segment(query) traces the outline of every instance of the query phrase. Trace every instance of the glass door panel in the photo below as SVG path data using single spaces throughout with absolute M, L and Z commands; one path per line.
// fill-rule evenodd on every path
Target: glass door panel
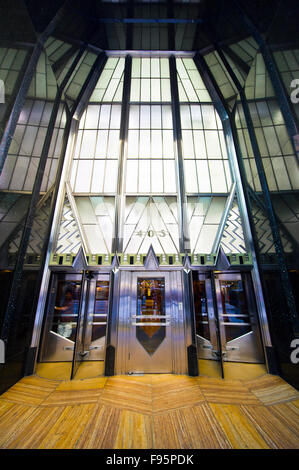
M 171 288 L 168 272 L 163 272 L 157 277 L 155 272 L 149 272 L 145 273 L 132 273 L 132 288 L 130 298 L 130 333 L 129 346 L 128 369 L 128 373 L 170 373 L 172 369 L 171 328 L 171 300 L 170 296 Z
M 221 325 L 224 327 L 225 341 L 228 342 L 242 335 L 252 331 L 246 298 L 241 279 L 236 280 L 220 280 L 221 301 L 222 311 Z
M 84 341 L 86 350 L 90 353 L 86 356 L 85 361 L 93 361 L 104 360 L 105 347 L 109 301 L 109 275 L 98 275 L 96 280 L 91 284 L 89 299 L 88 317 L 86 323 L 85 336 Z
M 84 344 L 85 322 L 86 314 L 85 310 L 86 308 L 86 304 L 89 293 L 89 283 L 88 279 L 84 276 L 82 287 L 82 293 L 78 307 L 78 316 L 75 342 L 73 358 L 72 367 L 71 378 L 72 380 L 75 376 L 81 363 L 88 352 L 89 351 L 85 351 Z
M 220 327 L 223 361 L 242 362 L 263 363 L 264 360 L 257 317 L 255 304 L 250 282 L 250 273 L 240 273 L 219 274 L 215 274 L 215 285 L 217 296 L 217 304 Z
M 74 347 L 76 335 L 76 330 L 78 321 L 82 284 L 82 275 L 60 274 L 53 274 L 48 304 L 46 321 L 44 329 L 43 341 L 40 362 L 71 362 L 73 358 Z
M 197 272 L 193 272 L 193 283 L 194 305 L 195 312 L 196 334 L 197 347 L 199 362 L 199 370 L 206 375 L 219 377 L 223 375 L 220 339 L 219 325 L 217 315 L 217 310 L 215 307 L 215 296 L 213 280 L 208 273 L 204 274 Z
M 140 343 L 148 353 L 150 356 L 154 353 L 163 341 L 166 335 L 165 312 L 165 279 L 150 279 L 138 278 L 137 283 L 137 305 L 136 328 L 136 337 Z

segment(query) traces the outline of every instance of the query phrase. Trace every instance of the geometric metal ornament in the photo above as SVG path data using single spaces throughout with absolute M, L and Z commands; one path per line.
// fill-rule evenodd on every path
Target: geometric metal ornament
M 82 246 L 81 246 L 72 264 L 72 268 L 76 271 L 79 271 L 86 270 L 88 266 L 87 260 L 83 249 Z
M 144 268 L 147 270 L 155 270 L 159 269 L 159 265 L 156 254 L 155 253 L 152 245 L 150 245 L 147 255 L 144 262 Z
M 82 244 L 80 233 L 76 220 L 72 211 L 70 203 L 67 196 L 65 196 L 64 206 L 63 207 L 57 240 L 56 248 L 53 251 L 60 254 L 69 253 L 78 253 L 79 248 Z
M 219 271 L 224 271 L 230 268 L 231 266 L 231 265 L 221 245 L 220 247 L 217 255 L 215 269 Z

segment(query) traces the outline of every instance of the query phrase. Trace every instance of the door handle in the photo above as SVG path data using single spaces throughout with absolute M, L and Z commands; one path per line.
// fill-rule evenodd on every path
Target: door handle
M 140 322 L 140 323 L 132 322 L 132 326 L 137 326 L 141 327 L 146 326 L 169 326 L 170 324 L 170 322 L 162 323 L 146 322 L 142 322 L 144 323 Z
M 131 315 L 131 318 L 134 319 L 164 319 L 166 320 L 171 318 L 171 316 L 169 315 Z
M 84 352 L 79 352 L 79 354 L 81 357 L 85 357 L 88 353 L 89 355 L 89 351 L 82 351 Z

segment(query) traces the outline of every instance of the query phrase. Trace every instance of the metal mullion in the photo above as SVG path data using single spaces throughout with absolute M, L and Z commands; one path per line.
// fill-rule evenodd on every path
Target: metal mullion
M 193 212 L 192 212 L 190 217 L 190 221 L 191 223 L 193 216 L 194 218 L 194 214 L 196 209 L 196 203 L 193 210 Z M 190 252 L 191 254 L 194 253 L 196 245 L 196 243 L 195 241 L 194 249 L 192 252 L 191 245 L 191 235 L 190 237 Z M 196 195 L 198 196 L 194 196 L 192 197 L 197 197 L 197 201 L 198 203 L 198 198 L 201 196 Z M 188 202 L 188 199 L 187 200 Z M 198 241 L 198 238 L 197 239 Z
M 25 187 L 26 180 L 28 173 L 31 162 L 32 156 L 23 155 L 23 157 L 24 157 L 29 159 L 29 163 L 28 163 L 24 180 L 21 191 L 25 190 L 24 189 L 24 185 Z M 30 189 L 29 191 L 31 192 Z
M 186 211 L 186 200 L 184 170 L 184 166 L 182 148 L 182 137 L 180 113 L 180 107 L 178 89 L 177 74 L 175 56 L 170 56 L 169 60 L 171 93 L 172 99 L 172 110 L 173 130 L 174 142 L 176 151 L 175 155 L 177 178 L 178 195 L 179 215 L 179 233 L 180 235 L 179 250 L 184 253 L 190 251 L 190 237 L 189 235 Z
M 211 271 L 210 277 L 211 281 L 211 285 L 212 299 L 214 314 L 216 326 L 216 332 L 218 351 L 216 351 L 216 354 L 219 358 L 220 365 L 221 371 L 221 376 L 223 380 L 224 378 L 224 371 L 223 358 L 222 345 L 221 330 L 219 316 L 218 304 L 217 299 L 217 295 L 215 283 L 215 275 L 214 271 Z
M 139 175 L 140 155 L 140 133 L 142 129 L 141 128 L 141 106 L 145 104 L 144 103 L 140 101 L 139 105 L 138 122 L 138 155 L 136 159 L 137 163 L 137 194 L 140 194 L 139 187 L 140 184 L 138 176 Z M 151 168 L 151 159 L 149 159 L 150 165 L 150 175 L 149 173 L 150 179 L 150 193 L 151 191 L 151 173 L 152 175 Z M 140 76 L 141 74 L 141 69 L 142 65 L 140 63 Z M 141 84 L 140 86 L 140 98 L 141 96 Z M 129 104 L 129 109 L 130 111 L 131 104 Z M 141 77 L 140 80 L 141 82 Z M 150 102 L 149 105 L 150 107 Z
M 115 67 L 115 68 L 114 68 L 110 78 L 109 77 L 109 81 L 105 89 L 105 93 L 103 95 L 102 100 L 102 104 L 104 101 L 105 103 L 104 98 L 111 83 L 112 78 L 114 73 L 117 66 L 119 62 L 119 59 Z M 112 103 L 113 101 L 113 97 L 111 101 Z
M 119 135 L 120 139 L 119 158 L 119 164 L 117 184 L 116 209 L 115 214 L 115 219 L 114 238 L 112 250 L 114 252 L 123 252 L 123 222 L 124 218 L 125 178 L 127 154 L 128 125 L 130 106 L 130 91 L 131 81 L 132 57 L 128 55 L 125 61 L 124 77 L 122 101 L 120 131 Z
M 11 94 L 8 99 L 6 109 L 2 119 L 2 124 L 7 124 L 11 114 L 14 107 L 14 98 L 12 97 L 16 97 L 18 92 L 20 88 L 27 69 L 27 65 L 30 60 L 30 54 L 32 54 L 32 50 L 31 52 L 27 47 L 23 50 L 27 51 L 22 65 L 18 71 L 18 76 L 15 82 L 15 84 Z M 1 143 L 2 145 L 2 140 L 3 134 L 2 130 L 0 130 Z M 7 71 L 7 76 L 8 76 L 10 69 L 1 69 Z M 0 168 L 0 174 L 2 170 Z M 20 48 L 19 51 L 21 50 Z M 19 117 L 17 120 L 18 121 Z M 13 133 L 14 135 L 14 130 Z
M 184 85 L 183 79 L 180 79 L 180 82 L 187 98 L 188 100 L 188 104 L 190 104 L 190 102 L 189 97 Z M 183 64 L 183 65 L 187 74 L 189 80 L 192 86 L 192 87 L 194 91 L 194 88 L 189 76 L 189 75 L 184 63 Z M 199 105 L 199 100 L 198 103 Z
M 223 129 L 219 129 L 218 126 L 216 116 L 215 114 L 216 125 L 217 127 L 217 136 L 220 150 L 221 154 L 221 158 L 220 160 L 222 163 L 223 170 L 226 184 L 228 191 L 230 191 L 229 189 L 229 185 L 227 179 L 226 171 L 224 162 L 227 161 L 228 161 L 229 164 L 229 158 L 225 159 L 223 155 L 223 151 L 220 138 L 220 132 L 223 132 Z M 231 177 L 232 181 L 233 180 L 233 176 L 231 172 L 230 171 Z M 214 109 L 214 113 L 216 113 L 215 108 Z M 214 158 L 215 161 L 219 160 Z
M 212 247 L 212 252 L 218 253 L 219 247 L 220 249 L 220 244 L 223 234 L 225 227 L 225 225 L 234 201 L 236 189 L 236 183 L 235 180 L 232 184 L 230 193 L 228 198 L 227 198 L 225 207 L 224 211 L 222 215 L 221 221 L 218 227 L 217 233 Z
M 261 128 L 264 138 L 266 142 L 268 151 L 268 155 L 265 157 L 261 157 L 262 164 L 266 179 L 268 187 L 268 191 L 270 192 L 267 176 L 266 171 L 264 165 L 264 159 L 266 159 L 266 157 L 269 161 L 269 164 L 272 171 L 274 180 L 277 188 L 277 191 L 279 191 L 279 187 L 274 169 L 272 162 L 272 157 L 270 154 L 270 152 L 268 146 L 263 129 L 264 128 Z M 259 171 L 258 169 L 258 174 L 260 180 L 260 178 Z M 256 162 L 256 157 L 255 160 Z M 257 167 L 258 168 L 258 164 Z
M 197 189 L 199 193 L 199 179 L 198 170 L 196 162 L 199 160 L 196 155 L 194 141 L 194 132 L 192 115 L 191 110 L 191 106 L 192 105 L 188 104 L 189 114 L 190 114 L 190 118 L 192 129 L 192 135 L 194 154 L 194 158 L 189 160 L 194 160 L 195 165 L 195 169 L 197 182 Z M 186 195 L 186 197 L 186 203 L 188 200 Z M 183 158 L 184 162 L 185 165 L 185 158 Z M 190 248 L 191 250 L 191 246 L 190 244 Z M 201 112 L 201 107 L 200 110 Z M 190 242 L 191 244 L 191 239 Z M 181 107 L 181 104 L 180 105 Z
M 208 207 L 206 212 L 204 216 L 204 221 L 203 219 L 202 227 L 204 226 L 207 214 L 211 206 L 213 197 L 214 196 L 210 196 L 209 207 Z M 192 252 L 196 253 L 195 252 L 198 242 L 202 229 L 198 232 L 198 233 L 194 246 L 194 251 Z M 200 198 L 202 196 L 196 196 Z
M 201 118 L 202 116 L 203 130 L 203 134 L 205 146 L 206 153 L 207 169 L 208 167 L 209 181 L 210 183 L 211 193 L 213 192 L 212 181 L 211 175 L 210 168 L 209 164 L 210 158 L 208 154 L 208 148 L 206 140 L 206 133 L 205 135 L 206 130 L 203 118 L 202 107 L 200 104 Z M 206 160 L 204 159 L 199 159 L 202 160 Z M 198 182 L 199 184 L 199 179 L 198 178 Z M 199 185 L 198 186 L 198 191 L 199 189 Z
M 41 126 L 40 124 L 42 117 L 45 105 L 45 102 L 44 104 L 43 111 L 42 111 L 39 123 L 38 125 L 32 125 L 27 123 L 27 126 L 33 127 L 37 127 L 38 130 L 37 130 L 36 134 L 32 148 L 31 154 L 29 155 L 27 155 L 30 160 L 27 168 L 26 173 L 24 180 L 23 187 L 24 188 L 29 170 L 32 158 L 39 158 L 39 161 L 42 157 L 43 152 L 43 148 L 42 147 L 41 155 L 37 157 L 33 157 L 33 152 L 35 145 L 37 141 L 39 130 L 41 128 L 47 128 L 47 126 Z M 33 100 L 33 103 L 30 115 L 32 112 L 33 107 L 36 100 Z M 39 163 L 38 162 L 37 168 L 39 167 Z M 30 118 L 31 117 L 29 115 L 29 117 L 28 122 Z M 32 187 L 32 191 L 33 193 L 33 189 Z M 53 130 L 54 132 L 54 127 Z M 46 141 L 46 136 L 45 139 Z
M 285 162 L 285 155 L 283 152 L 283 148 L 281 143 L 278 137 L 278 134 L 276 129 L 277 125 L 275 125 L 272 116 L 272 114 L 269 108 L 268 103 L 266 103 L 271 117 L 272 125 L 274 129 L 275 134 L 281 151 L 281 155 L 278 157 L 281 157 L 283 160 L 287 176 L 288 176 L 289 184 L 291 189 L 292 189 L 292 185 L 291 180 L 289 175 L 289 171 Z M 279 191 L 279 187 L 277 183 L 278 192 Z M 274 172 L 275 178 L 276 176 Z
M 31 102 L 30 112 L 28 113 L 28 117 L 25 124 L 18 124 L 25 127 L 25 129 L 23 133 L 19 147 L 18 153 L 16 154 L 15 155 L 16 159 L 13 170 L 11 174 L 10 181 L 9 179 L 8 189 L 10 189 L 11 182 L 15 171 L 19 155 L 20 156 L 28 156 L 29 158 L 29 155 L 22 155 L 22 153 L 20 153 L 23 143 L 24 137 L 26 133 L 27 128 L 29 125 L 28 123 L 31 115 L 34 104 L 34 99 L 32 99 Z M 24 187 L 26 177 L 25 177 L 23 185 Z M 29 166 L 29 164 L 26 172 L 26 176 Z M 16 125 L 17 127 L 18 123 L 18 121 Z M 12 139 L 13 140 L 14 140 L 13 136 Z M 22 191 L 22 189 L 19 190 Z M 33 147 L 34 149 L 34 144 Z

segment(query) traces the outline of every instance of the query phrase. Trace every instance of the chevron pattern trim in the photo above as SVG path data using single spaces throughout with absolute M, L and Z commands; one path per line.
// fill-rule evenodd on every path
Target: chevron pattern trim
M 235 200 L 227 218 L 220 244 L 221 244 L 225 253 L 246 253 L 245 241 L 242 226 L 241 218 L 237 200 Z
M 55 247 L 54 252 L 59 254 L 70 253 L 77 253 L 82 243 L 77 223 L 72 211 L 69 201 L 66 196 L 63 208 L 56 248 Z

